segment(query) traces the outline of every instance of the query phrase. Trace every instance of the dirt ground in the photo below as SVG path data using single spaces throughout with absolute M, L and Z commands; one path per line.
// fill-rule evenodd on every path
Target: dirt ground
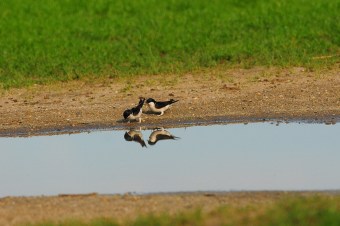
M 323 119 L 328 123 L 334 123 L 340 115 L 340 63 L 332 68 L 324 70 L 312 71 L 302 68 L 291 68 L 287 69 L 273 68 L 231 69 L 226 70 L 218 69 L 197 72 L 189 74 L 160 76 L 136 77 L 124 79 L 108 79 L 94 82 L 90 81 L 78 81 L 45 86 L 35 85 L 27 89 L 13 89 L 1 92 L 0 105 L 0 136 L 8 136 L 21 134 L 32 135 L 50 131 L 61 131 L 65 129 L 81 130 L 83 128 L 107 127 L 112 128 L 127 128 L 135 126 L 146 126 L 179 125 L 186 123 L 210 122 L 214 120 L 235 120 L 244 121 L 258 119 L 296 120 L 301 119 Z M 140 96 L 151 97 L 157 100 L 167 100 L 171 98 L 180 100 L 161 117 L 153 114 L 144 114 L 142 123 L 133 122 L 129 123 L 123 122 L 123 111 L 136 105 Z M 144 112 L 148 111 L 148 107 L 144 105 Z
M 201 193 L 164 194 L 142 195 L 99 195 L 95 194 L 81 195 L 65 195 L 46 197 L 9 197 L 0 199 L 0 225 L 26 225 L 30 223 L 39 223 L 48 221 L 57 222 L 62 222 L 68 220 L 81 220 L 85 222 L 100 218 L 104 218 L 115 219 L 119 222 L 133 221 L 139 216 L 144 216 L 150 214 L 159 215 L 165 213 L 172 215 L 180 213 L 191 212 L 199 209 L 203 212 L 208 213 L 220 207 L 225 206 L 237 208 L 247 208 L 266 209 L 276 202 L 285 198 L 292 197 L 314 195 L 338 195 L 338 193 L 297 192 L 293 193 L 281 192 L 241 192 L 219 193 Z
M 267 119 L 284 120 L 320 120 L 326 123 L 336 123 L 340 117 L 340 65 L 326 70 L 311 71 L 304 68 L 291 68 L 287 69 L 273 68 L 231 69 L 226 70 L 218 69 L 178 75 L 138 77 L 122 79 L 107 79 L 94 82 L 90 81 L 78 81 L 48 85 L 35 85 L 27 89 L 11 89 L 0 94 L 0 136 L 34 135 L 59 132 L 70 129 L 77 131 L 88 128 L 103 127 L 117 129 L 124 129 L 136 126 L 148 127 L 159 126 L 180 126 L 187 123 L 196 124 L 201 122 L 212 123 L 217 120 L 247 121 Z M 0 199 L 0 225 L 13 225 L 30 222 L 40 222 L 44 220 L 60 221 L 72 218 L 87 220 L 100 217 L 113 217 L 119 220 L 132 219 L 140 214 L 169 212 L 174 213 L 184 210 L 191 210 L 200 207 L 207 211 L 222 204 L 233 205 L 260 205 L 264 203 L 270 203 L 282 197 L 283 193 L 242 193 L 202 194 L 156 195 L 142 196 L 126 195 L 104 196 L 95 194 L 84 196 L 26 197 L 8 197 Z M 123 122 L 123 111 L 136 105 L 140 96 L 151 97 L 157 100 L 167 100 L 171 98 L 180 100 L 161 117 L 151 114 L 144 114 L 142 123 L 133 122 L 131 123 Z M 147 112 L 146 105 L 143 112 Z

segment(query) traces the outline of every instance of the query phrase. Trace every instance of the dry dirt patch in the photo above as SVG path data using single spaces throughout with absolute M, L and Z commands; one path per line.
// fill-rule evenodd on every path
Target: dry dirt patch
M 252 207 L 258 209 L 267 208 L 279 200 L 292 196 L 298 196 L 315 195 L 315 192 L 301 193 L 269 192 L 234 192 L 230 193 L 194 193 L 172 194 L 138 195 L 105 195 L 107 196 L 93 194 L 43 197 L 9 197 L 0 199 L 0 225 L 13 225 L 44 222 L 48 221 L 56 222 L 60 222 L 68 220 L 79 220 L 87 222 L 99 218 L 106 218 L 115 219 L 120 222 L 130 220 L 132 221 L 139 216 L 144 216 L 148 214 L 152 214 L 157 215 L 166 213 L 171 215 L 199 209 L 203 212 L 207 213 L 222 206 L 234 207 L 239 208 Z

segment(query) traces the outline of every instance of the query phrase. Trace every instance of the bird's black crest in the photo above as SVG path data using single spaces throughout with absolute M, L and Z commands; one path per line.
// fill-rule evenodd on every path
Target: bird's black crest
M 128 141 L 132 141 L 133 139 L 128 132 L 125 132 L 124 137 L 125 140 Z
M 148 98 L 146 102 L 146 103 L 155 102 L 157 102 L 152 98 Z

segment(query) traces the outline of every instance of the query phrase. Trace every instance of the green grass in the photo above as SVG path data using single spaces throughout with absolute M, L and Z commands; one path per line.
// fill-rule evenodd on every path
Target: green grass
M 182 0 L 132 0 L 128 1 L 122 0 L 109 1 L 105 0 L 0 0 L 0 86 L 5 88 L 26 86 L 35 83 L 45 83 L 86 78 L 127 76 L 139 74 L 178 73 L 219 65 L 243 67 L 251 67 L 255 65 L 294 66 L 314 67 L 320 65 L 331 65 L 339 60 L 340 32 L 340 0 L 196 0 L 192 1 Z M 324 59 L 312 59 L 319 56 L 332 56 Z
M 87 223 L 80 221 L 69 221 L 62 223 L 51 223 L 44 222 L 33 226 L 122 226 L 124 225 L 129 226 L 174 226 L 193 225 L 198 226 L 213 225 L 241 225 L 264 226 L 314 226 L 338 226 L 340 223 L 340 196 L 329 197 L 323 196 L 313 196 L 311 197 L 286 197 L 272 204 L 261 204 L 259 208 L 253 204 L 247 207 L 232 207 L 224 206 L 208 213 L 204 213 L 199 210 L 192 212 L 183 213 L 172 216 L 165 214 L 158 216 L 151 215 L 137 218 L 135 221 L 128 221 L 119 224 L 117 221 L 109 219 L 98 219 Z

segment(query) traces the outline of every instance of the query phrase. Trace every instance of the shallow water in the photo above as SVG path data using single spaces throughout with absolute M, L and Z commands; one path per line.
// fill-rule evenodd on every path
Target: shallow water
M 148 142 L 152 130 L 141 130 L 146 147 L 142 147 L 141 143 L 130 140 L 125 131 L 103 131 L 68 135 L 46 136 L 23 138 L 0 138 L 0 182 L 0 197 L 9 196 L 50 195 L 73 193 L 86 193 L 95 192 L 105 194 L 132 192 L 142 193 L 157 192 L 250 190 L 317 190 L 340 189 L 340 124 L 335 125 L 290 123 L 277 125 L 268 123 L 253 123 L 248 125 L 238 124 L 204 126 L 159 130 L 152 134 L 163 133 L 163 138 L 170 135 L 166 131 L 173 135 L 172 139 L 160 140 L 152 146 Z

